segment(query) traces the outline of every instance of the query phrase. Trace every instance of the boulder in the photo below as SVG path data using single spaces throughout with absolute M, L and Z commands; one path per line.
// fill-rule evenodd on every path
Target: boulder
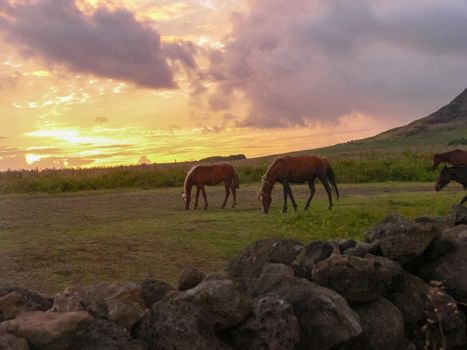
M 254 297 L 264 296 L 266 295 L 275 289 L 283 285 L 284 281 L 287 281 L 294 278 L 294 272 L 290 270 L 283 268 L 279 268 L 273 269 L 269 268 L 265 268 L 258 278 L 253 280 L 248 289 L 247 292 Z M 273 264 L 275 265 L 279 265 L 286 266 L 281 264 Z
M 374 241 L 393 234 L 410 227 L 411 226 L 411 222 L 403 217 L 397 214 L 392 214 L 387 216 L 374 227 L 365 233 L 365 240 L 370 243 Z
M 206 281 L 191 289 L 181 293 L 174 297 L 174 301 L 190 303 L 197 306 L 202 310 L 206 323 L 210 325 L 214 331 L 219 331 L 233 326 L 241 322 L 247 316 L 251 309 L 252 301 L 248 295 L 240 290 L 231 280 L 218 280 L 216 281 Z
M 425 265 L 419 269 L 419 275 L 426 281 L 436 280 L 437 281 L 442 281 L 446 292 L 460 302 L 467 302 L 467 237 L 454 241 L 454 250 L 449 253 L 439 257 L 431 262 Z
M 317 241 L 313 241 L 302 249 L 300 253 L 296 256 L 296 261 L 307 268 L 311 271 L 314 265 L 323 260 L 329 258 L 338 245 L 332 242 L 322 241 Z
M 381 245 L 380 240 L 374 240 L 374 241 L 370 243 L 361 241 L 356 242 L 355 246 L 345 251 L 344 252 L 345 255 L 349 255 L 354 256 L 363 257 L 368 254 L 378 255 L 382 255 L 381 249 Z
M 57 350 L 66 349 L 70 345 L 74 334 L 89 327 L 93 320 L 92 316 L 85 311 L 60 313 L 36 311 L 21 314 L 16 318 L 6 322 L 6 328 L 7 332 L 25 339 L 34 347 L 43 350 Z
M 389 299 L 401 312 L 403 317 L 407 335 L 419 348 L 424 348 L 426 342 L 442 347 L 443 339 L 449 339 L 448 341 L 444 341 L 449 348 L 464 345 L 465 327 L 464 315 L 458 309 L 455 300 L 440 288 L 432 287 L 419 278 L 415 276 L 405 273 L 403 282 L 398 291 L 390 295 Z
M 231 278 L 238 277 L 257 277 L 261 272 L 265 263 L 280 263 L 291 266 L 297 256 L 301 251 L 303 247 L 302 243 L 296 240 L 284 238 L 272 238 L 270 239 L 260 240 L 252 244 L 241 251 L 232 259 L 230 261 L 226 267 L 226 271 Z
M 135 283 L 123 283 L 119 282 L 109 283 L 104 282 L 94 286 L 82 287 L 72 287 L 65 290 L 64 294 L 69 296 L 78 300 L 83 307 L 94 316 L 100 318 L 104 318 L 114 322 L 130 330 L 137 321 L 141 319 L 146 308 L 146 304 L 143 296 L 142 287 Z
M 429 216 L 417 217 L 414 221 L 417 223 L 430 223 L 435 225 L 440 229 L 442 230 L 447 229 L 453 226 L 453 221 L 450 215 L 444 215 L 446 216 L 442 216 L 430 217 Z
M 363 337 L 365 345 L 365 349 L 370 350 L 389 350 L 402 349 L 405 342 L 404 325 L 402 314 L 396 307 L 387 300 L 383 298 L 378 299 L 369 303 L 354 305 L 352 310 L 356 311 L 360 318 L 360 323 L 363 329 Z
M 205 317 L 200 306 L 184 301 L 177 301 L 172 299 L 164 300 L 154 303 L 150 310 L 135 327 L 133 332 L 134 336 L 145 341 L 148 345 L 150 350 L 171 350 L 175 349 L 206 350 L 231 350 L 231 348 L 220 341 L 216 336 L 211 326 L 205 322 Z
M 340 239 L 342 240 L 337 240 L 336 242 L 340 251 L 343 252 L 348 249 L 355 247 L 356 243 L 356 241 L 352 239 Z
M 12 334 L 7 333 L 0 330 L 0 350 L 29 350 L 30 348 L 27 341 Z
M 96 320 L 87 328 L 77 331 L 73 336 L 68 350 L 144 350 L 148 347 L 144 342 L 132 339 L 127 330 L 110 321 L 99 319 L 101 320 Z
M 154 303 L 162 299 L 170 292 L 176 290 L 172 286 L 165 282 L 154 279 L 146 279 L 141 283 L 141 287 L 142 297 L 146 306 L 146 307 L 150 308 Z
M 84 308 L 76 297 L 69 295 L 65 293 L 57 293 L 54 299 L 54 302 L 52 308 L 47 311 L 50 312 L 67 312 L 80 311 L 84 311 Z
M 259 299 L 255 302 L 252 315 L 239 325 L 222 333 L 222 338 L 235 349 L 241 350 L 286 349 L 295 349 L 300 340 L 300 326 L 298 320 L 293 314 L 293 308 L 289 303 L 276 296 L 269 296 Z
M 370 261 L 373 265 L 377 277 L 381 284 L 382 290 L 384 295 L 387 295 L 399 289 L 402 282 L 403 284 L 404 275 L 404 271 L 400 264 L 390 259 L 386 258 L 382 256 L 375 256 L 368 253 L 365 257 L 366 260 Z
M 452 211 L 453 220 L 455 225 L 467 225 L 467 209 L 462 203 L 458 203 L 460 204 L 455 205 Z
M 196 287 L 205 277 L 205 274 L 197 269 L 193 267 L 185 267 L 181 272 L 178 279 L 178 290 L 182 291 Z
M 20 313 L 24 311 L 25 307 L 23 295 L 14 291 L 0 298 L 0 321 L 12 319 L 19 315 Z
M 38 311 L 45 311 L 51 308 L 53 300 L 36 293 L 31 292 L 25 289 L 16 287 L 0 287 L 0 299 L 2 300 L 0 303 L 0 322 L 6 320 L 4 312 L 11 315 L 16 315 L 21 312 Z
M 362 334 L 362 329 L 359 323 L 359 317 L 349 306 L 344 298 L 332 290 L 322 287 L 305 279 L 283 275 L 281 279 L 277 278 L 269 286 L 269 288 L 264 288 L 264 292 L 272 296 L 276 296 L 286 301 L 292 305 L 294 314 L 299 321 L 301 328 L 300 343 L 296 349 L 305 350 L 314 350 L 329 349 L 357 338 Z
M 381 282 L 377 275 L 373 262 L 367 259 L 352 256 L 340 255 L 336 255 L 315 265 L 312 276 L 312 281 L 320 285 L 333 290 L 341 295 L 350 303 L 363 303 L 372 301 L 377 299 L 381 296 L 382 290 Z
M 402 264 L 409 264 L 419 258 L 431 244 L 435 238 L 439 237 L 441 233 L 437 226 L 430 223 L 411 223 L 399 229 L 395 228 L 388 234 L 381 239 L 381 248 L 382 254 L 386 257 L 399 262 Z

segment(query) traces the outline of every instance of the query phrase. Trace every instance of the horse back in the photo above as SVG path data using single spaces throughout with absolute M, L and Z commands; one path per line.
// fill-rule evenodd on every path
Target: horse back
M 193 171 L 192 178 L 191 180 L 193 184 L 206 185 L 215 185 L 219 184 L 223 182 L 231 181 L 232 177 L 235 175 L 235 171 L 231 165 L 227 164 L 216 164 L 214 165 L 200 165 L 196 167 Z

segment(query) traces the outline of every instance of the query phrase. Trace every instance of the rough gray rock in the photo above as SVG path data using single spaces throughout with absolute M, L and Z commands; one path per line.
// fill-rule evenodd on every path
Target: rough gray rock
M 304 350 L 309 350 L 330 349 L 338 345 L 359 337 L 362 333 L 362 329 L 359 323 L 359 317 L 349 306 L 344 298 L 335 292 L 304 279 L 284 275 L 281 280 L 277 279 L 275 283 L 271 283 L 269 287 L 269 295 L 275 295 L 291 304 L 293 308 L 293 312 L 300 322 L 301 330 L 300 343 L 297 349 Z
M 226 267 L 226 271 L 230 277 L 257 277 L 261 272 L 266 263 L 280 263 L 291 266 L 295 259 L 302 249 L 303 247 L 302 243 L 296 240 L 284 238 L 272 238 L 270 239 L 260 240 L 245 248 L 231 260 Z
M 340 294 L 350 303 L 362 303 L 372 301 L 377 299 L 381 296 L 382 290 L 381 282 L 377 275 L 373 262 L 367 259 L 352 256 L 340 255 L 336 255 L 315 265 L 312 276 L 312 281 L 320 285 L 333 290 Z
M 402 230 L 411 226 L 411 222 L 403 217 L 397 214 L 392 214 L 387 216 L 374 227 L 368 231 L 365 235 L 365 240 L 370 243 L 374 241 L 393 234 L 395 232 Z
M 149 308 L 156 302 L 162 299 L 170 292 L 176 290 L 172 286 L 165 282 L 154 279 L 146 279 L 141 283 L 141 287 L 142 295 L 145 305 Z
M 79 286 L 68 288 L 64 291 L 64 294 L 79 301 L 82 306 L 95 317 L 108 319 L 130 330 L 136 322 L 142 318 L 146 306 L 141 286 L 135 283 L 127 283 L 115 282 L 113 283 L 101 283 L 97 285 L 85 287 Z
M 210 325 L 214 331 L 219 331 L 233 326 L 241 322 L 247 316 L 251 309 L 252 305 L 252 301 L 248 295 L 240 290 L 231 280 L 220 280 L 216 281 L 210 281 L 204 282 L 193 288 L 181 293 L 174 297 L 174 301 L 190 303 L 199 307 L 202 311 L 205 319 L 205 323 Z
M 164 299 L 154 304 L 149 312 L 145 315 L 140 323 L 135 327 L 134 334 L 137 338 L 144 340 L 147 343 L 150 350 L 172 350 L 176 349 L 205 350 L 209 349 L 216 350 L 231 350 L 231 348 L 220 341 L 216 336 L 211 326 L 205 322 L 205 317 L 200 306 L 187 302 Z
M 0 330 L 0 350 L 29 350 L 30 348 L 28 343 L 25 339 L 21 338 L 18 337 L 12 334 L 6 333 L 4 330 Z
M 384 256 L 397 261 L 403 264 L 407 264 L 413 262 L 416 258 L 420 257 L 431 244 L 435 238 L 439 237 L 441 233 L 437 226 L 429 223 L 412 223 L 400 229 L 396 228 L 381 239 L 381 250 Z
M 39 311 L 20 314 L 15 320 L 6 321 L 6 328 L 7 332 L 27 340 L 29 344 L 42 350 L 54 350 L 67 349 L 71 342 L 74 334 L 89 327 L 93 320 L 92 316 L 88 313 L 83 311 L 77 312 L 55 313 L 50 311 L 50 313 Z
M 68 350 L 145 350 L 148 346 L 143 342 L 132 339 L 127 330 L 109 321 L 100 319 L 102 320 L 96 320 L 85 329 L 77 331 L 73 336 Z
M 405 342 L 404 324 L 401 312 L 392 304 L 384 298 L 380 298 L 370 303 L 359 304 L 352 307 L 358 313 L 363 330 L 363 336 L 366 350 L 387 350 L 402 349 Z
M 178 279 L 178 290 L 182 291 L 196 287 L 205 277 L 205 274 L 197 269 L 193 267 L 185 267 L 181 272 Z
M 224 332 L 223 337 L 227 343 L 237 350 L 259 350 L 270 349 L 268 350 L 295 349 L 300 340 L 300 326 L 298 320 L 293 314 L 293 308 L 289 303 L 276 296 L 268 296 L 257 300 L 254 305 L 252 315 L 239 325 Z
M 330 257 L 337 246 L 338 245 L 331 242 L 317 240 L 310 243 L 302 249 L 296 258 L 296 261 L 300 264 L 311 270 L 315 264 Z
M 45 311 L 51 308 L 53 303 L 53 299 L 29 291 L 22 288 L 14 287 L 0 287 L 0 322 L 13 317 L 21 312 L 40 311 Z
M 420 268 L 419 275 L 426 281 L 436 280 L 437 281 L 444 281 L 444 285 L 446 292 L 452 296 L 457 300 L 463 302 L 467 301 L 467 237 L 458 240 L 454 242 L 455 246 L 453 251 L 445 255 L 439 257 L 430 263 Z
M 452 214 L 455 226 L 456 225 L 467 225 L 467 208 L 461 203 L 460 203 L 453 207 Z
M 450 347 L 460 346 L 465 344 L 465 324 L 464 315 L 460 312 L 454 299 L 439 288 L 435 288 L 427 284 L 418 277 L 405 273 L 403 282 L 398 291 L 390 295 L 389 300 L 401 311 L 404 321 L 406 332 L 409 337 L 418 347 L 423 348 L 427 340 L 430 344 L 436 344 L 441 348 L 443 337 L 450 340 L 446 344 Z M 440 328 L 444 330 L 440 334 Z

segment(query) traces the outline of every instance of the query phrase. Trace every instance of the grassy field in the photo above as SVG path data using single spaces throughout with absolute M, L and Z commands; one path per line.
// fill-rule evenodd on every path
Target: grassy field
M 304 242 L 315 239 L 360 238 L 366 230 L 390 213 L 395 212 L 411 217 L 426 215 L 442 215 L 448 213 L 453 204 L 465 194 L 459 185 L 452 185 L 442 192 L 433 192 L 433 183 L 376 183 L 378 184 L 341 185 L 342 198 L 331 212 L 326 209 L 326 200 L 320 185 L 309 212 L 300 211 L 280 214 L 281 189 L 278 185 L 273 192 L 273 205 L 268 215 L 261 214 L 256 195 L 257 186 L 244 186 L 240 188 L 237 209 L 219 209 L 223 194 L 223 187 L 208 188 L 209 210 L 185 211 L 180 200 L 180 188 L 145 190 L 96 191 L 54 194 L 22 194 L 4 195 L 0 197 L 0 284 L 16 285 L 46 293 L 56 292 L 71 284 L 89 284 L 107 280 L 141 280 L 148 277 L 155 277 L 174 283 L 180 270 L 189 264 L 208 272 L 220 269 L 226 261 L 247 244 L 262 238 L 277 236 L 296 238 Z M 293 186 L 301 210 L 308 190 L 302 186 Z

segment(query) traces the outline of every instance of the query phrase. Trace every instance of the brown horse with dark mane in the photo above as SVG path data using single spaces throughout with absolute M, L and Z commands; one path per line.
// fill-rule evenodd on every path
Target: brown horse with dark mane
M 445 166 L 441 172 L 437 181 L 435 185 L 435 191 L 439 191 L 447 185 L 450 181 L 454 181 L 459 183 L 464 186 L 464 189 L 467 189 L 467 166 L 457 166 L 449 168 Z
M 459 149 L 443 153 L 440 153 L 434 154 L 433 159 L 433 169 L 436 169 L 438 165 L 442 162 L 445 162 L 450 164 L 454 166 L 466 165 L 467 167 L 467 152 Z
M 196 209 L 198 205 L 198 200 L 200 192 L 202 193 L 205 205 L 203 209 L 207 209 L 208 205 L 205 189 L 205 185 L 212 186 L 217 185 L 223 182 L 225 187 L 225 198 L 221 207 L 223 209 L 224 209 L 230 194 L 232 192 L 233 200 L 232 208 L 236 207 L 236 191 L 239 187 L 239 179 L 233 167 L 228 164 L 219 164 L 217 165 L 202 165 L 194 166 L 188 173 L 185 179 L 184 186 L 184 190 L 182 194 L 182 199 L 185 204 L 185 209 L 189 209 L 191 201 L 191 193 L 193 185 L 197 187 L 196 198 L 195 197 L 194 209 Z
M 282 211 L 284 214 L 287 210 L 287 197 L 290 196 L 294 210 L 297 210 L 297 206 L 291 190 L 290 183 L 303 183 L 308 182 L 310 193 L 304 209 L 307 210 L 315 193 L 315 179 L 319 178 L 327 192 L 329 204 L 328 208 L 331 209 L 333 205 L 332 200 L 332 188 L 339 199 L 339 192 L 337 187 L 334 173 L 328 161 L 317 156 L 306 156 L 286 156 L 278 158 L 271 164 L 263 178 L 262 186 L 258 194 L 258 198 L 262 204 L 262 209 L 264 213 L 268 212 L 272 199 L 271 195 L 274 184 L 279 181 L 283 186 L 283 206 Z

